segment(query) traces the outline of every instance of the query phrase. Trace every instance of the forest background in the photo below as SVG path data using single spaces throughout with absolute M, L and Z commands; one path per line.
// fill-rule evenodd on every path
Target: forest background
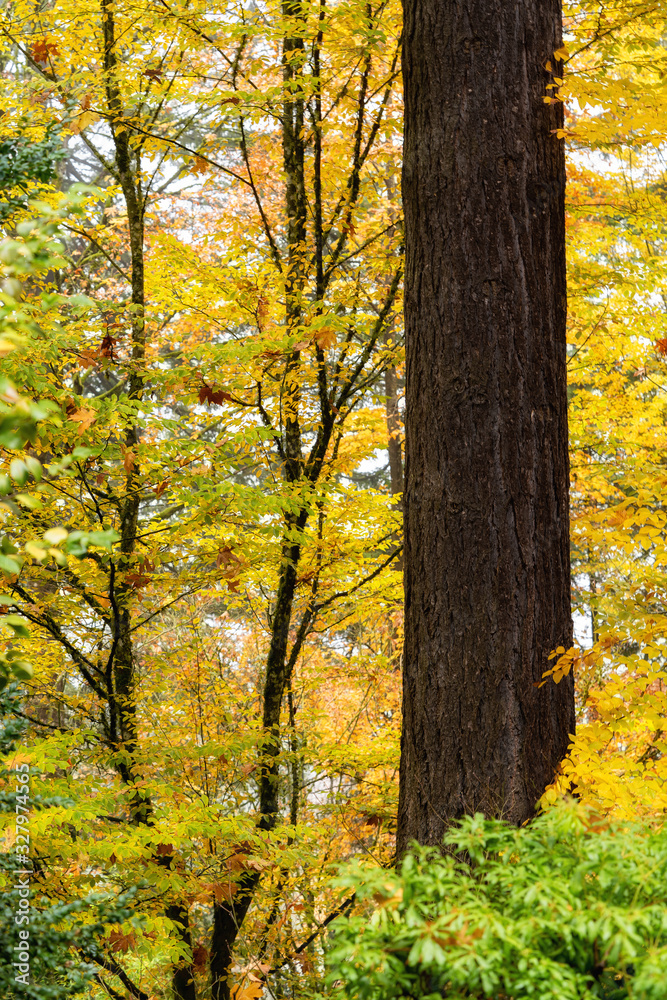
M 328 925 L 355 902 L 331 879 L 353 855 L 386 867 L 393 859 L 400 727 L 402 411 L 400 6 L 393 0 L 249 4 L 56 0 L 40 5 L 18 0 L 1 11 L 0 175 L 3 183 L 2 406 L 3 632 L 3 864 L 16 850 L 14 770 L 31 766 L 33 902 L 42 942 L 32 995 L 153 998 L 311 996 L 325 992 L 323 952 Z M 579 646 L 556 654 L 550 684 L 575 665 L 578 733 L 544 804 L 573 787 L 603 814 L 652 818 L 667 807 L 664 668 L 667 302 L 666 271 L 667 3 L 566 4 L 563 79 L 545 64 L 545 100 L 565 100 L 568 153 L 569 348 L 573 593 Z M 12 894 L 6 892 L 1 919 L 12 926 Z

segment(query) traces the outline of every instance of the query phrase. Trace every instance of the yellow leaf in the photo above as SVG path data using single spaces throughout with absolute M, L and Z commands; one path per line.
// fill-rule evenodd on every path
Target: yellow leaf
M 38 561 L 43 561 L 47 556 L 46 550 L 34 542 L 30 541 L 25 543 L 25 549 L 28 554 Z
M 85 129 L 94 124 L 100 120 L 100 116 L 92 111 L 87 110 L 84 111 L 71 121 L 68 126 L 69 130 L 72 134 L 79 134 Z
M 68 532 L 64 529 L 60 527 L 56 527 L 50 529 L 45 532 L 43 537 L 45 541 L 51 545 L 57 545 L 68 537 Z

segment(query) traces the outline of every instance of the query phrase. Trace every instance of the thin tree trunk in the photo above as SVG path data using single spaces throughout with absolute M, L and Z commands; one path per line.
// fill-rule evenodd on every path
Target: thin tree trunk
M 131 399 L 141 399 L 144 384 L 143 367 L 146 342 L 145 319 L 144 202 L 142 189 L 140 156 L 132 148 L 127 129 L 122 123 L 123 111 L 122 97 L 117 77 L 118 56 L 112 0 L 101 0 L 103 25 L 105 89 L 115 152 L 115 163 L 127 210 L 131 263 L 131 298 L 130 315 L 132 364 L 128 382 L 128 394 Z M 131 604 L 134 594 L 132 587 L 116 578 L 116 566 L 110 566 L 109 597 L 113 615 L 113 639 L 107 665 L 107 678 L 110 738 L 118 751 L 118 770 L 125 784 L 135 785 L 139 777 L 135 763 L 138 744 L 138 730 L 136 704 L 136 659 L 132 636 Z M 136 426 L 130 424 L 125 433 L 126 477 L 124 502 L 121 511 L 119 568 L 126 569 L 135 553 L 141 491 L 137 488 L 138 468 L 134 456 L 140 438 Z M 196 1000 L 194 970 L 191 962 L 183 962 L 172 966 L 172 993 L 174 1000 Z M 165 915 L 174 922 L 179 939 L 191 950 L 191 938 L 188 909 L 178 901 L 166 906 Z M 152 805 L 149 797 L 137 789 L 129 803 L 132 823 L 152 825 Z M 162 855 L 155 859 L 164 867 L 171 868 L 173 857 Z
M 411 839 L 437 844 L 451 820 L 476 810 L 520 823 L 529 818 L 564 754 L 574 727 L 573 677 L 537 688 L 552 649 L 571 646 L 565 328 L 564 145 L 551 131 L 562 126 L 562 104 L 543 101 L 563 66 L 553 58 L 561 43 L 560 0 L 405 0 L 404 69 L 406 112 L 403 190 L 406 238 L 405 308 L 407 351 L 405 538 L 406 542 L 404 704 L 397 847 L 400 856 Z
M 301 87 L 303 40 L 303 10 L 300 0 L 283 0 L 283 15 L 294 32 L 283 40 L 283 76 L 285 84 L 282 124 L 282 136 L 285 173 L 285 211 L 287 222 L 287 262 L 285 288 L 285 320 L 287 331 L 296 333 L 302 322 L 302 301 L 304 282 L 304 249 L 306 237 L 307 207 L 305 187 L 304 132 L 304 99 Z M 309 517 L 306 509 L 286 517 L 282 565 L 272 619 L 263 695 L 263 741 L 261 751 L 259 786 L 259 830 L 271 831 L 279 818 L 279 759 L 281 736 L 280 723 L 282 702 L 287 680 L 287 656 L 301 546 L 290 540 L 295 531 L 302 531 Z M 214 904 L 214 913 L 210 961 L 213 1000 L 229 1000 L 231 993 L 230 975 L 235 943 L 252 901 L 259 879 L 258 872 L 244 872 L 232 902 Z M 283 461 L 282 474 L 286 482 L 293 483 L 302 478 L 304 474 L 299 414 L 301 351 L 294 349 L 288 362 L 285 380 Z

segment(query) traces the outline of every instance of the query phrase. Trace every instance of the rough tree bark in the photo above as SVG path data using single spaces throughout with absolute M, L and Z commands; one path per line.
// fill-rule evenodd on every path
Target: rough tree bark
M 478 810 L 519 824 L 531 816 L 537 801 L 565 753 L 574 725 L 573 678 L 537 688 L 552 649 L 571 646 L 565 326 L 564 145 L 551 131 L 562 126 L 562 104 L 543 101 L 563 66 L 553 58 L 562 43 L 560 0 L 405 0 L 403 63 L 406 111 L 403 193 L 407 260 L 405 306 L 407 354 L 405 533 L 405 608 L 404 705 L 397 848 L 400 856 L 411 839 L 436 844 L 453 818 Z

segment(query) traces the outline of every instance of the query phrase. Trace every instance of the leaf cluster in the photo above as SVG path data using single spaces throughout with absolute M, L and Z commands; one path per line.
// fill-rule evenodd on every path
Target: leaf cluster
M 359 912 L 337 923 L 329 958 L 331 979 L 346 997 L 380 1000 L 397 997 L 505 1000 L 533 997 L 554 1000 L 656 1000 L 663 996 L 667 958 L 667 831 L 636 824 L 613 824 L 571 801 L 549 810 L 521 829 L 478 815 L 461 820 L 446 836 L 442 849 L 415 847 L 403 860 L 399 874 L 355 867 L 340 880 L 346 889 L 353 888 L 362 904 Z

